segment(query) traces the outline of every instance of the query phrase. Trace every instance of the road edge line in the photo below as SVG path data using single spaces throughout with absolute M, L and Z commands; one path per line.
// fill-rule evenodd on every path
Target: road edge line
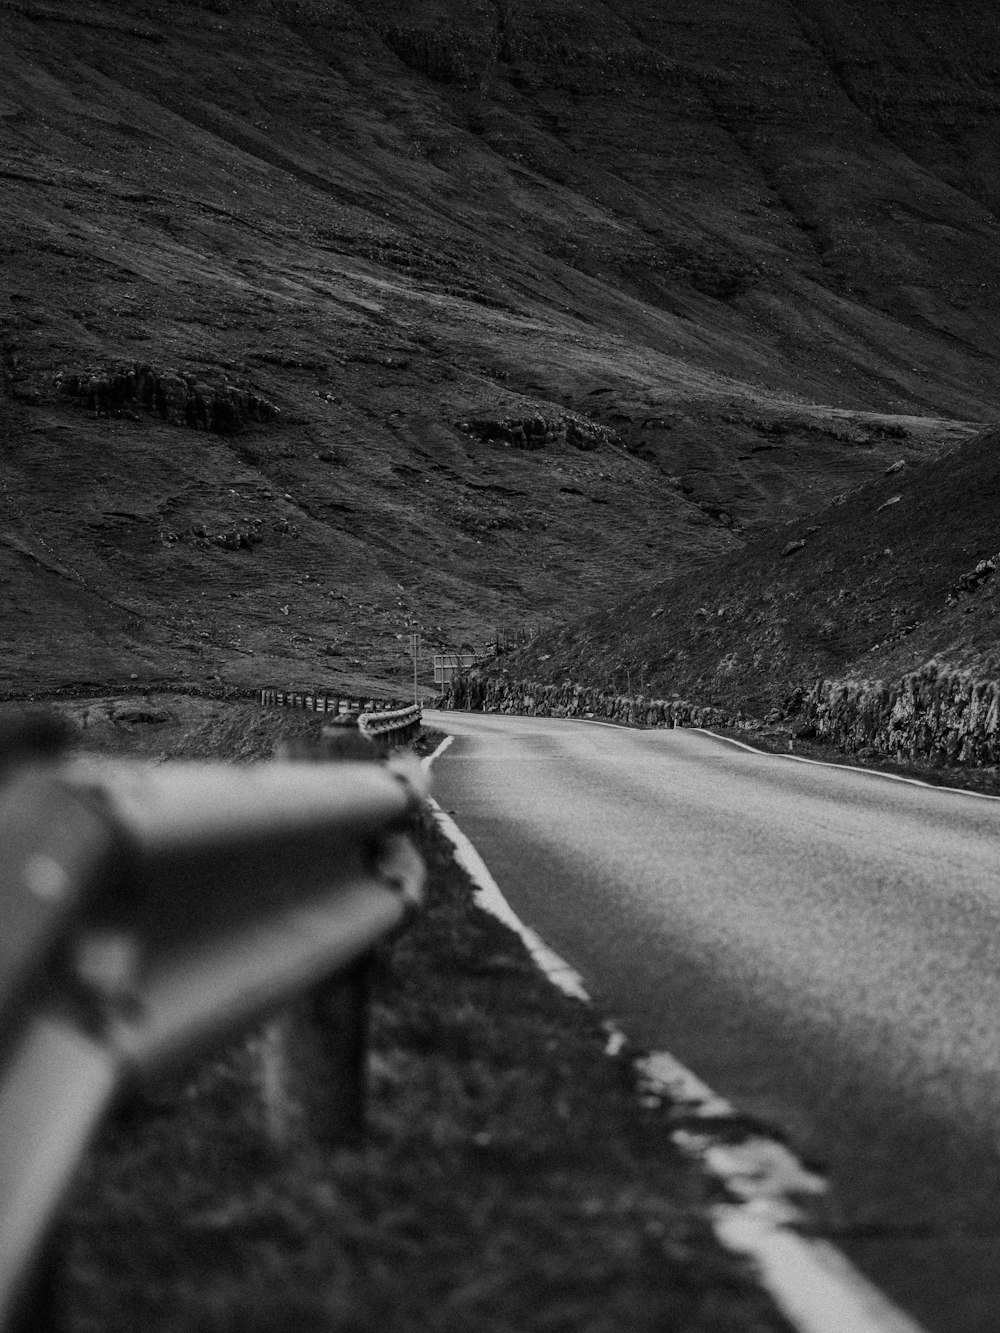
M 421 761 L 421 767 L 425 772 L 429 772 L 434 762 L 454 741 L 454 736 L 450 734 L 445 736 L 434 751 L 429 755 L 424 757 Z
M 680 727 L 676 730 L 699 732 L 756 755 L 827 768 L 851 771 L 936 791 L 943 791 L 989 801 L 1000 801 L 1000 796 L 978 792 L 945 784 L 939 784 L 858 765 L 840 764 L 788 753 L 764 750 L 734 738 L 717 733 L 706 727 Z M 579 721 L 620 730 L 661 732 L 676 729 L 669 727 L 657 727 L 641 728 L 627 724 L 586 717 L 553 718 L 552 720 Z M 432 760 L 446 747 L 443 743 L 428 760 Z M 518 714 L 513 716 L 531 718 L 537 715 Z M 426 758 L 423 763 L 429 766 L 429 762 Z
M 829 1241 L 803 1236 L 791 1228 L 802 1217 L 779 1184 L 768 1186 L 768 1174 L 780 1181 L 791 1179 L 798 1192 L 817 1192 L 810 1182 L 816 1179 L 784 1145 L 752 1135 L 745 1146 L 750 1154 L 725 1150 L 725 1137 L 684 1128 L 670 1135 L 676 1146 L 744 1200 L 716 1206 L 709 1211 L 714 1233 L 725 1249 L 754 1259 L 756 1279 L 799 1333 L 925 1333 L 920 1326 L 896 1306 Z M 432 817 L 454 848 L 456 860 L 473 882 L 475 904 L 501 921 L 522 939 L 532 959 L 552 984 L 569 997 L 591 1004 L 581 976 L 517 916 L 471 840 L 431 796 L 425 799 Z M 669 1053 L 660 1051 L 633 1062 L 639 1076 L 640 1100 L 665 1099 L 677 1104 L 680 1112 L 730 1124 L 737 1114 L 732 1106 Z M 629 1041 L 613 1022 L 606 1022 L 606 1054 L 617 1057 Z M 427 767 L 447 747 L 444 742 L 424 763 Z
M 533 960 L 550 982 L 567 995 L 589 1004 L 591 999 L 578 972 L 546 945 L 539 935 L 523 923 L 510 906 L 482 858 L 470 840 L 433 798 L 427 797 L 427 804 L 435 821 L 453 846 L 456 860 L 474 883 L 474 902 L 480 908 L 495 917 L 520 937 Z
M 760 749 L 740 740 L 717 733 L 708 728 L 696 727 L 687 730 L 697 731 L 755 755 L 837 770 L 854 772 L 935 791 L 942 791 L 989 801 L 1000 801 L 1000 796 L 963 789 L 944 784 L 937 784 L 906 776 L 887 772 L 883 770 L 867 768 L 859 765 L 843 764 L 820 760 L 790 753 L 776 752 Z
M 765 1210 L 756 1211 L 749 1205 L 719 1205 L 714 1209 L 713 1223 L 716 1236 L 727 1249 L 753 1258 L 762 1284 L 772 1295 L 788 1320 L 802 1333 L 924 1333 L 920 1326 L 898 1308 L 830 1242 L 800 1235 L 781 1220 L 771 1219 Z

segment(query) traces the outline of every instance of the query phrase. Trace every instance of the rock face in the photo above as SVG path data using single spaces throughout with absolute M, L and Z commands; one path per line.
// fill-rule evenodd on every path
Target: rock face
M 106 372 L 58 372 L 55 381 L 57 390 L 79 400 L 98 417 L 129 416 L 137 417 L 141 411 L 153 413 L 172 424 L 223 434 L 235 434 L 249 422 L 271 420 L 279 414 L 278 408 L 257 393 L 229 384 L 216 387 L 170 371 L 156 371 L 150 364 L 136 362 L 117 366 Z
M 604 445 L 621 445 L 621 440 L 613 429 L 564 412 L 554 419 L 540 415 L 523 418 L 506 417 L 499 419 L 475 418 L 458 422 L 459 429 L 484 442 L 498 442 L 518 449 L 536 450 L 561 443 L 567 443 L 583 451 L 593 451 Z
M 974 569 L 962 574 L 949 592 L 949 601 L 958 600 L 964 594 L 975 592 L 992 579 L 1000 561 L 1000 553 L 978 563 Z

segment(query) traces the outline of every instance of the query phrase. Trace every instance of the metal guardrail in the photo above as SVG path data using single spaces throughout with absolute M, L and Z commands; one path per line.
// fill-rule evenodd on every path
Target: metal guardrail
M 265 686 L 257 691 L 258 702 L 263 706 L 275 706 L 291 708 L 298 708 L 337 715 L 341 713 L 360 712 L 364 707 L 364 701 L 317 688 L 304 691 L 280 690 Z
M 399 739 L 405 739 L 418 731 L 421 725 L 422 708 L 415 704 L 399 709 L 375 712 L 363 712 L 358 719 L 359 730 L 365 735 L 375 738 L 390 734 Z
M 351 979 L 375 943 L 400 926 L 421 898 L 424 866 L 401 831 L 425 792 L 419 764 L 267 762 L 241 768 L 222 764 L 148 764 L 83 759 L 64 763 L 33 763 L 16 770 L 0 792 L 0 1329 L 36 1327 L 37 1270 L 59 1202 L 106 1111 L 122 1086 L 165 1067 L 305 992 L 330 996 L 330 978 Z M 348 1087 L 347 1122 L 359 1115 L 361 1088 L 358 1006 L 364 990 L 347 984 L 346 1039 L 329 1043 Z
M 390 735 L 398 739 L 407 739 L 418 731 L 423 711 L 418 704 L 401 706 L 390 703 L 358 700 L 319 690 L 300 692 L 263 688 L 258 691 L 258 701 L 263 706 L 298 708 L 350 719 L 364 735 L 374 738 Z
M 385 712 L 399 709 L 402 705 L 393 701 L 379 701 L 341 694 L 318 688 L 304 691 L 280 690 L 265 686 L 256 692 L 257 701 L 263 706 L 293 708 L 337 715 L 358 715 L 365 712 Z

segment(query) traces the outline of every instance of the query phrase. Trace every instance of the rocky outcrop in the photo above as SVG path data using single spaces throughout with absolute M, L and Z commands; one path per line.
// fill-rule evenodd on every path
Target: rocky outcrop
M 985 583 L 992 579 L 1000 562 L 1000 553 L 990 558 L 979 562 L 973 570 L 962 574 L 950 590 L 947 598 L 948 604 L 958 600 L 965 594 L 977 592 Z
M 615 431 L 573 414 L 563 413 L 555 418 L 541 416 L 467 419 L 458 423 L 458 429 L 484 442 L 499 442 L 517 449 L 538 450 L 556 444 L 569 444 L 583 451 L 593 451 L 604 445 L 621 445 L 621 441 Z
M 442 708 L 556 717 L 590 717 L 644 727 L 735 725 L 737 720 L 724 709 L 713 706 L 700 706 L 681 699 L 666 700 L 623 695 L 567 683 L 559 685 L 517 680 L 489 675 L 469 674 L 459 676 L 446 688 L 441 704 Z
M 856 679 L 819 681 L 802 698 L 797 730 L 799 735 L 830 741 L 849 752 L 872 751 L 900 759 L 915 759 L 938 763 L 990 766 L 1000 763 L 1000 682 L 946 669 L 935 660 L 895 682 Z
M 54 380 L 57 390 L 80 401 L 98 417 L 126 416 L 137 420 L 142 412 L 151 413 L 172 424 L 223 434 L 234 434 L 250 422 L 268 421 L 279 415 L 279 408 L 253 391 L 228 383 L 217 387 L 171 371 L 158 371 L 148 364 L 122 364 L 103 372 L 59 372 Z

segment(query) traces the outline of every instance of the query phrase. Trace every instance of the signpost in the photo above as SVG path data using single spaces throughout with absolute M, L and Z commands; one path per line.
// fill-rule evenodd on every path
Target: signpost
M 450 683 L 456 674 L 475 665 L 478 659 L 476 654 L 471 652 L 433 653 L 434 682 L 437 686 Z M 421 650 L 421 636 L 417 633 L 410 633 L 408 651 L 413 660 L 413 681 L 414 703 L 419 705 L 418 665 L 423 658 Z
M 476 655 L 470 652 L 464 653 L 435 653 L 433 660 L 435 684 L 446 684 L 451 682 L 458 671 L 472 667 L 476 661 Z
M 409 635 L 410 650 L 413 660 L 413 674 L 414 704 L 419 707 L 420 701 L 419 697 L 418 676 L 418 663 L 420 659 L 420 636 L 417 632 Z

